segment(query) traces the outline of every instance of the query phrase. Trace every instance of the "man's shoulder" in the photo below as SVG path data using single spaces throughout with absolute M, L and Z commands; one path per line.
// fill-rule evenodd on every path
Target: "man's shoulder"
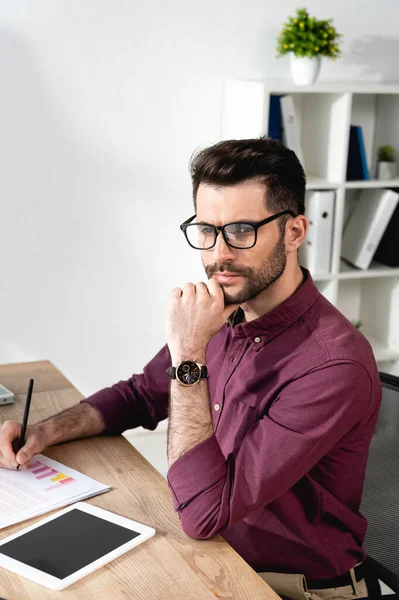
M 321 295 L 302 316 L 298 323 L 298 329 L 300 345 L 292 349 L 291 356 L 293 364 L 297 358 L 297 367 L 303 372 L 329 364 L 344 362 L 350 362 L 361 366 L 373 377 L 378 373 L 375 359 L 371 345 L 366 336 L 349 321 L 339 310 Z

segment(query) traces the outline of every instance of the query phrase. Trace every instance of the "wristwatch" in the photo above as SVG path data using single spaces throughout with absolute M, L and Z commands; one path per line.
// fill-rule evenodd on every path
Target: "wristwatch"
M 171 379 L 176 380 L 181 384 L 187 386 L 191 386 L 196 384 L 202 379 L 207 378 L 208 374 L 206 366 L 196 362 L 187 360 L 178 364 L 176 367 L 172 366 L 165 370 Z

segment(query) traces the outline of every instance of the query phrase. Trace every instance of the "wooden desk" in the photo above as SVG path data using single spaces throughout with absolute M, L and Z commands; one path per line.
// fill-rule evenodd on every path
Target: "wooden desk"
M 280 599 L 231 547 L 219 536 L 207 541 L 192 540 L 185 535 L 172 505 L 171 493 L 165 480 L 123 436 L 98 437 L 75 441 L 48 448 L 44 453 L 48 456 L 111 486 L 113 490 L 85 501 L 154 527 L 157 532 L 153 538 L 61 592 L 54 592 L 0 568 L 0 596 L 8 600 L 43 599 L 58 598 L 78 600 L 83 599 L 191 600 L 234 599 L 245 600 Z M 66 378 L 48 361 L 0 365 L 0 382 L 16 394 L 17 400 L 15 405 L 0 407 L 0 423 L 9 419 L 21 419 L 29 380 L 32 376 L 35 380 L 30 417 L 31 424 L 76 404 L 83 397 Z M 43 516 L 0 530 L 0 540 L 43 518 Z

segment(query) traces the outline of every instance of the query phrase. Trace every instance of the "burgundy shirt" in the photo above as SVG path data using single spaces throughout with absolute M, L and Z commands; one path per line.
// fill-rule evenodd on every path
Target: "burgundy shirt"
M 256 571 L 303 573 L 310 578 L 327 578 L 344 573 L 365 557 L 362 545 L 366 529 L 366 521 L 359 511 L 369 445 L 374 429 L 381 399 L 381 387 L 376 363 L 368 341 L 317 289 L 308 271 L 303 269 L 305 280 L 293 295 L 275 309 L 253 321 L 234 325 L 228 322 L 209 343 L 206 352 L 214 435 L 180 457 L 168 471 L 168 481 L 183 529 L 190 537 L 206 539 L 220 533 Z M 106 426 L 105 434 L 116 434 L 137 426 L 155 429 L 159 421 L 167 417 L 169 380 L 164 370 L 171 364 L 166 345 L 145 368 L 143 373 L 98 392 L 86 400 L 101 410 Z

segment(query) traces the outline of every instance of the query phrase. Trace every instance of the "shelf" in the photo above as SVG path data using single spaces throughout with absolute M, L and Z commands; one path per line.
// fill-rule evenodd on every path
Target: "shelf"
M 399 175 L 389 180 L 377 180 L 378 147 L 390 144 L 399 156 L 399 82 L 320 82 L 307 86 L 296 85 L 290 80 L 268 80 L 264 79 L 236 80 L 227 79 L 223 87 L 222 139 L 245 139 L 269 134 L 270 95 L 290 95 L 294 106 L 298 137 L 300 141 L 304 166 L 307 175 L 305 213 L 308 217 L 314 191 L 330 190 L 335 193 L 331 250 L 330 272 L 319 273 L 310 271 L 317 288 L 350 322 L 361 321 L 369 339 L 377 361 L 381 363 L 395 362 L 395 370 L 399 369 L 399 267 L 390 267 L 373 261 L 367 270 L 358 269 L 341 259 L 343 235 L 350 216 L 360 201 L 363 190 L 399 189 Z M 365 153 L 371 180 L 346 181 L 351 124 L 362 128 Z M 305 267 L 307 260 L 305 255 L 300 259 Z M 325 236 L 322 241 L 323 246 L 330 242 Z
M 340 188 L 351 189 L 363 189 L 374 188 L 378 189 L 385 188 L 399 188 L 399 177 L 391 180 L 380 180 L 374 179 L 370 180 L 348 181 L 343 182 L 331 181 L 312 175 L 308 175 L 307 180 L 306 189 L 312 190 L 315 189 L 336 189 Z
M 377 362 L 394 361 L 399 359 L 399 352 L 389 347 L 385 346 L 374 337 L 368 334 L 366 331 L 360 330 L 365 336 L 368 340 L 372 347 L 375 358 Z
M 325 274 L 311 273 L 311 274 L 313 281 L 317 282 L 318 281 L 329 281 L 333 279 L 333 275 L 331 273 Z
M 357 181 L 346 181 L 343 186 L 348 189 L 352 189 L 375 188 L 399 188 L 399 178 L 391 180 L 376 180 L 374 179 L 366 181 L 365 180 Z
M 319 82 L 309 85 L 295 85 L 291 80 L 257 80 L 247 80 L 251 82 L 262 82 L 270 93 L 342 93 L 365 94 L 399 94 L 399 84 L 396 82 L 341 82 Z
M 311 175 L 307 176 L 306 189 L 310 190 L 319 189 L 335 189 L 341 186 L 342 184 Z
M 340 264 L 340 271 L 337 278 L 342 280 L 347 279 L 358 279 L 378 277 L 399 277 L 399 268 L 391 267 L 381 264 L 375 261 L 371 262 L 369 269 L 365 270 L 362 270 L 350 265 L 341 259 Z

